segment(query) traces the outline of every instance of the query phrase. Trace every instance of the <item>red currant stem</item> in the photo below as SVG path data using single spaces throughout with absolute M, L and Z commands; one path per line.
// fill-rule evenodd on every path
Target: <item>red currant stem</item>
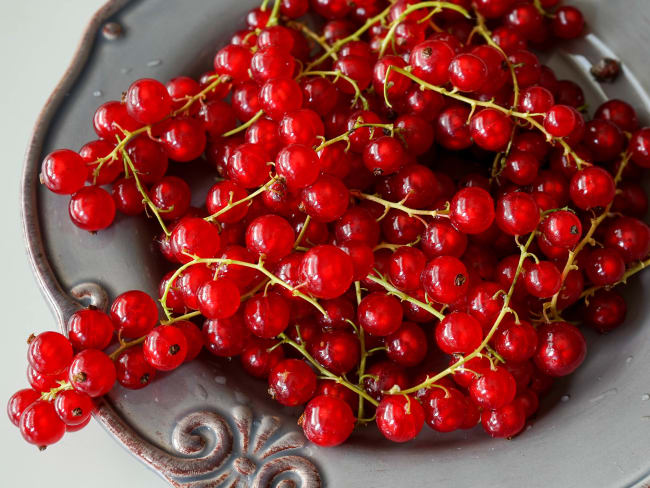
M 613 204 L 612 200 L 597 217 L 591 219 L 591 224 L 589 229 L 582 239 L 573 250 L 569 251 L 567 261 L 561 275 L 561 282 L 563 286 L 570 271 L 577 268 L 574 263 L 576 257 L 587 245 L 592 243 L 594 234 L 598 227 L 607 217 Z M 550 309 L 551 315 L 555 319 L 560 319 L 560 314 L 557 309 L 557 304 L 560 292 L 562 291 L 562 286 L 559 291 L 551 298 L 550 302 L 546 302 L 543 306 L 544 311 Z M 628 152 L 623 156 L 614 180 L 617 187 L 621 179 L 624 170 L 630 160 L 631 154 Z
M 611 289 L 620 284 L 626 284 L 627 279 L 646 268 L 646 267 L 650 266 L 650 258 L 643 261 L 640 261 L 633 266 L 626 270 L 622 278 L 617 282 L 611 285 L 609 285 L 605 288 Z M 598 286 L 593 286 L 581 292 L 580 299 L 585 298 L 591 297 L 597 290 L 603 288 Z
M 123 130 L 123 138 L 118 138 L 118 143 L 114 149 L 107 155 L 98 159 L 92 164 L 96 166 L 93 172 L 93 177 L 95 182 L 102 165 L 109 161 L 116 160 L 118 156 L 130 141 L 139 135 L 145 133 L 151 134 L 152 125 L 146 125 L 131 132 Z M 183 106 L 167 115 L 163 120 L 173 117 L 189 109 L 196 101 L 201 100 L 211 91 L 215 89 L 225 78 L 217 75 L 212 82 L 197 94 L 189 98 Z
M 337 53 L 347 42 L 358 40 L 360 36 L 372 27 L 372 26 L 386 18 L 390 12 L 393 6 L 391 2 L 384 10 L 373 17 L 369 18 L 362 26 L 350 35 L 336 41 L 319 57 L 306 66 L 305 70 L 308 71 L 319 65 L 329 57 L 333 53 Z
M 300 232 L 295 241 L 294 245 L 294 249 L 297 249 L 302 241 L 309 225 L 311 221 L 311 216 L 307 215 L 304 222 Z
M 361 417 L 357 418 L 357 423 L 360 424 L 365 424 L 373 422 L 376 420 L 376 414 L 373 414 L 373 416 L 369 418 L 363 418 Z
M 367 358 L 369 353 L 366 351 L 365 338 L 365 333 L 362 326 L 360 324 L 356 331 L 358 336 L 360 347 L 360 363 L 357 371 L 359 388 L 363 388 L 363 376 L 365 372 Z M 361 303 L 362 297 L 361 285 L 359 281 L 354 282 L 357 306 Z M 357 418 L 362 420 L 364 413 L 364 408 L 365 406 L 363 397 L 359 395 Z
M 323 37 L 319 35 L 312 30 L 306 25 L 300 22 L 292 21 L 287 22 L 287 26 L 302 31 L 304 35 L 315 41 L 324 51 L 329 52 L 330 47 L 325 41 Z M 330 52 L 329 54 L 335 61 L 338 60 L 338 55 L 334 52 Z
M 164 210 L 157 207 L 150 198 L 146 190 L 143 186 L 137 174 L 137 171 L 128 153 L 124 147 L 122 147 L 122 157 L 126 168 L 127 166 L 136 184 L 136 186 L 143 199 L 143 203 L 145 203 L 154 214 L 166 236 L 169 237 L 171 233 L 165 224 L 160 214 L 173 210 L 174 207 Z M 129 177 L 128 172 L 125 177 Z
M 145 335 L 134 340 L 127 342 L 121 342 L 120 346 L 116 350 L 112 352 L 109 356 L 111 360 L 115 360 L 122 352 L 130 348 L 140 344 L 144 342 L 147 336 Z
M 398 25 L 404 21 L 408 16 L 415 11 L 425 8 L 433 8 L 433 14 L 444 9 L 454 10 L 460 13 L 464 16 L 469 19 L 470 17 L 469 13 L 463 8 L 455 4 L 449 2 L 433 1 L 425 1 L 408 6 L 399 17 L 392 21 L 386 36 L 383 40 L 379 52 L 379 57 L 382 57 L 389 43 L 393 42 L 395 31 Z
M 282 333 L 277 337 L 284 343 L 288 344 L 298 351 L 325 377 L 329 380 L 332 380 L 346 387 L 377 407 L 379 403 L 366 392 L 342 377 L 335 375 L 325 368 L 309 354 L 304 346 L 297 343 L 291 339 L 286 334 Z
M 263 0 L 260 6 L 260 10 L 262 11 L 266 11 L 267 8 L 270 0 Z
M 504 363 L 506 362 L 501 355 L 496 352 L 491 346 L 487 345 L 485 347 L 488 352 L 495 358 L 502 363 Z
M 193 259 L 189 262 L 184 264 L 177 269 L 167 282 L 163 295 L 159 300 L 167 317 L 168 321 L 172 319 L 171 313 L 170 309 L 166 306 L 166 300 L 172 285 L 185 269 L 195 264 L 220 264 L 241 266 L 257 270 L 265 275 L 269 278 L 271 285 L 276 284 L 283 287 L 288 290 L 295 296 L 299 297 L 313 305 L 317 310 L 327 317 L 327 313 L 316 299 L 298 291 L 297 287 L 294 287 L 282 280 L 265 268 L 261 259 L 258 263 L 252 263 L 224 258 L 201 258 L 197 256 L 186 254 Z
M 203 219 L 209 222 L 213 222 L 221 215 L 227 212 L 233 208 L 241 204 L 251 200 L 265 191 L 277 180 L 275 178 L 271 178 L 268 182 L 263 185 L 253 192 L 249 194 L 245 197 L 239 200 L 234 202 L 230 201 L 227 205 L 216 212 Z M 232 192 L 231 194 L 231 200 L 232 198 Z
M 259 110 L 253 117 L 243 124 L 221 135 L 223 138 L 227 138 L 240 132 L 244 131 L 251 126 L 264 115 L 263 110 Z
M 274 26 L 278 24 L 279 15 L 281 3 L 281 0 L 275 0 L 271 14 L 266 24 L 266 27 L 270 27 Z
M 161 325 L 168 325 L 181 321 L 188 320 L 194 317 L 201 315 L 201 312 L 197 310 L 190 312 L 168 320 L 163 320 L 161 321 Z
M 368 200 L 383 205 L 386 210 L 391 208 L 403 211 L 405 213 L 410 217 L 421 215 L 433 217 L 449 217 L 449 204 L 447 203 L 445 209 L 439 210 L 423 210 L 410 208 L 403 205 L 406 198 L 399 202 L 391 202 L 375 195 L 367 194 L 361 192 L 357 190 L 351 190 L 350 194 L 356 198 Z
M 578 156 L 564 139 L 554 137 L 533 117 L 545 115 L 543 114 L 521 112 L 503 107 L 491 101 L 486 101 L 476 100 L 460 94 L 455 91 L 436 86 L 426 82 L 414 75 L 407 69 L 400 68 L 394 65 L 387 67 L 387 76 L 390 71 L 395 71 L 409 78 L 420 85 L 422 89 L 427 89 L 438 92 L 443 95 L 463 102 L 468 104 L 474 108 L 478 106 L 495 109 L 519 119 L 524 120 L 544 134 L 548 141 L 556 141 L 560 143 L 565 151 L 565 155 L 570 154 L 576 162 L 579 169 L 590 164 Z
M 47 392 L 42 392 L 40 399 L 46 401 L 53 401 L 56 397 L 58 393 L 68 390 L 72 390 L 73 388 L 72 384 L 68 381 L 60 380 L 56 382 L 60 385 L 57 387 L 52 388 Z
M 540 14 L 546 17 L 552 18 L 555 16 L 554 15 L 546 11 L 543 7 L 541 3 L 541 0 L 533 0 L 533 3 L 536 8 L 539 12 Z
M 494 334 L 497 330 L 501 322 L 507 314 L 512 312 L 509 305 L 511 299 L 514 292 L 517 280 L 521 273 L 527 250 L 534 240 L 537 232 L 532 232 L 524 245 L 519 244 L 520 250 L 520 256 L 517 268 L 510 287 L 504 299 L 503 305 L 491 328 L 478 348 L 471 353 L 461 358 L 449 367 L 432 377 L 427 379 L 421 383 L 401 392 L 408 394 L 414 393 L 423 388 L 428 388 L 444 377 L 452 373 L 457 369 L 470 360 L 481 355 L 481 351 L 485 349 Z M 369 276 L 370 280 L 374 277 Z
M 444 319 L 444 315 L 429 304 L 421 301 L 403 292 L 395 287 L 382 277 L 379 277 L 373 274 L 370 274 L 365 278 L 380 285 L 388 292 L 399 298 L 403 301 L 407 301 L 427 311 L 440 320 Z
M 393 124 L 367 123 L 360 122 L 361 118 L 359 118 L 354 124 L 353 128 L 333 138 L 328 140 L 322 137 L 320 138 L 323 142 L 319 145 L 314 147 L 314 151 L 318 152 L 330 145 L 344 141 L 347 143 L 346 152 L 350 149 L 350 141 L 349 136 L 356 130 L 363 127 L 380 128 L 390 131 L 391 135 L 393 134 L 394 130 Z
M 421 238 L 419 235 L 414 241 L 403 245 L 398 244 L 394 244 L 383 242 L 379 244 L 373 248 L 373 252 L 382 249 L 389 249 L 395 251 L 405 246 L 412 247 L 416 245 L 420 242 Z
M 296 79 L 297 80 L 305 76 L 323 76 L 321 77 L 334 76 L 334 84 L 341 78 L 345 80 L 353 86 L 355 93 L 351 105 L 354 106 L 358 100 L 361 100 L 362 105 L 364 110 L 368 110 L 369 107 L 367 99 L 363 95 L 358 85 L 355 80 L 339 71 L 321 71 L 317 70 L 313 71 L 305 71 L 299 75 Z
M 381 346 L 369 350 L 365 353 L 369 356 L 377 352 L 384 351 L 386 351 L 386 347 L 385 346 Z
M 492 34 L 486 26 L 484 17 L 475 9 L 474 10 L 477 21 L 476 31 L 485 39 L 486 43 L 498 51 L 504 58 L 508 66 L 511 75 L 513 86 L 513 100 L 512 107 L 515 108 L 518 106 L 519 96 L 520 94 L 518 82 L 515 69 L 504 51 L 492 38 Z

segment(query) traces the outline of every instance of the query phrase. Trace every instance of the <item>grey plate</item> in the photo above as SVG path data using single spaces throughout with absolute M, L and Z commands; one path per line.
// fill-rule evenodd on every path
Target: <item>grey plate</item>
M 627 326 L 606 337 L 588 336 L 589 352 L 587 360 L 574 376 L 561 383 L 527 431 L 512 441 L 492 440 L 478 430 L 438 436 L 426 429 L 415 442 L 400 446 L 383 440 L 373 427 L 355 435 L 345 446 L 326 450 L 307 444 L 296 426 L 297 412 L 280 408 L 267 397 L 265 384 L 245 376 L 237 362 L 204 360 L 187 365 L 135 393 L 117 387 L 102 405 L 96 417 L 116 439 L 174 486 L 201 487 L 217 486 L 390 487 L 398 486 L 607 487 L 650 486 L 650 401 L 646 401 L 650 392 L 649 306 L 644 299 L 650 278 L 647 274 L 626 289 L 630 308 Z M 27 154 L 23 182 L 23 219 L 27 246 L 37 279 L 61 326 L 78 305 L 69 292 L 101 304 L 121 291 L 138 288 L 154 294 L 165 265 L 151 250 L 155 223 L 121 217 L 110 229 L 93 236 L 72 226 L 67 215 L 67 198 L 53 195 L 36 183 L 42 155 L 59 147 L 77 148 L 95 137 L 90 124 L 93 109 L 105 100 L 116 99 L 133 79 L 147 75 L 164 81 L 180 74 L 196 74 L 210 66 L 213 53 L 242 23 L 242 16 L 256 0 L 131 1 L 113 0 L 97 13 L 87 30 L 72 65 L 42 112 Z M 650 87 L 647 53 L 650 20 L 647 0 L 622 1 L 579 1 L 593 33 L 569 48 L 571 52 L 554 54 L 548 62 L 564 75 L 592 85 L 587 94 L 592 108 L 607 94 L 631 101 L 647 123 L 650 104 L 642 87 Z M 600 87 L 590 82 L 586 69 L 605 55 L 622 58 L 626 74 L 614 84 Z M 109 21 L 123 27 L 123 34 L 112 39 L 112 29 L 101 29 Z

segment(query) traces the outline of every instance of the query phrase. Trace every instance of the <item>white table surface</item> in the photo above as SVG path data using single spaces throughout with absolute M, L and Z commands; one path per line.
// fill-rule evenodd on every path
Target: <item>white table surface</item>
M 2 311 L 0 369 L 0 403 L 4 406 L 12 393 L 28 385 L 25 373 L 26 363 L 26 338 L 31 333 L 55 328 L 54 320 L 36 285 L 25 253 L 19 211 L 19 183 L 25 149 L 35 121 L 43 105 L 68 65 L 86 25 L 94 12 L 103 4 L 103 0 L 28 0 L 2 3 L 0 19 L 0 56 L 3 74 L 0 78 L 0 159 L 3 173 L 0 179 L 0 201 L 2 230 L 0 240 L 0 248 L 2 259 L 0 285 L 0 307 Z M 33 488 L 37 487 L 60 488 L 91 487 L 95 488 L 134 487 L 161 488 L 169 485 L 120 447 L 94 420 L 82 431 L 67 435 L 62 441 L 42 452 L 23 441 L 19 432 L 2 412 L 0 422 L 0 486 Z

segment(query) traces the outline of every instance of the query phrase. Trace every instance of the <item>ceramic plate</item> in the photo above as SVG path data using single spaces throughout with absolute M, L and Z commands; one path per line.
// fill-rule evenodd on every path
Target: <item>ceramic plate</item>
M 117 386 L 100 407 L 97 418 L 114 438 L 174 486 L 193 487 L 277 486 L 390 488 L 399 486 L 584 487 L 650 487 L 650 394 L 650 306 L 646 298 L 650 279 L 648 272 L 626 289 L 630 310 L 626 326 L 605 337 L 587 336 L 590 352 L 584 365 L 573 376 L 560 383 L 525 433 L 511 441 L 490 439 L 480 430 L 439 435 L 427 429 L 413 442 L 400 446 L 384 440 L 373 427 L 357 433 L 343 446 L 326 450 L 307 443 L 296 425 L 297 411 L 280 408 L 267 396 L 266 385 L 245 375 L 236 361 L 216 360 L 206 357 L 160 378 L 144 390 L 130 392 Z M 38 280 L 60 326 L 78 306 L 76 299 L 87 299 L 101 306 L 121 291 L 137 288 L 155 294 L 158 282 L 167 267 L 151 247 L 157 231 L 155 222 L 137 218 L 119 218 L 112 227 L 94 236 L 73 226 L 67 215 L 67 198 L 54 195 L 38 184 L 38 172 L 43 155 L 58 147 L 76 148 L 95 138 L 90 121 L 95 108 L 106 100 L 117 99 L 130 82 L 139 77 L 152 77 L 163 81 L 181 74 L 196 75 L 210 67 L 212 55 L 243 23 L 244 14 L 257 0 L 114 0 L 101 9 L 92 20 L 69 70 L 42 112 L 27 155 L 23 183 L 23 218 L 28 250 Z M 607 96 L 623 98 L 632 103 L 647 124 L 649 104 L 644 89 L 650 88 L 650 72 L 647 65 L 650 25 L 647 0 L 606 1 L 576 2 L 585 13 L 591 30 L 585 38 L 547 60 L 563 77 L 576 79 L 590 87 L 586 91 L 591 108 Z M 624 65 L 624 75 L 612 85 L 597 85 L 590 80 L 588 68 L 604 56 L 620 58 Z M 196 185 L 209 185 L 211 176 L 199 172 L 195 175 Z

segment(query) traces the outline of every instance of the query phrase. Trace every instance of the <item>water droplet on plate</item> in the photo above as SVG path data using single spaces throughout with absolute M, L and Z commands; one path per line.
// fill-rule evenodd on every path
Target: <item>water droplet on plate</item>
M 226 384 L 227 379 L 223 376 L 216 376 L 215 375 L 214 380 L 217 384 Z
M 163 62 L 159 59 L 154 59 L 147 62 L 147 64 L 148 67 L 156 67 L 161 65 L 162 63 Z
M 644 394 L 641 396 L 641 400 L 643 401 L 647 401 L 650 400 L 650 394 Z
M 608 390 L 595 397 L 589 401 L 593 403 L 598 402 L 606 398 L 607 397 L 615 395 L 619 392 L 617 388 L 612 388 Z
M 121 68 L 120 71 L 123 74 L 127 74 L 131 72 L 132 70 L 132 68 L 128 67 L 124 67 L 126 68 Z
M 566 394 L 565 395 L 561 395 L 563 396 L 559 399 L 563 402 L 568 402 L 570 399 L 571 398 L 570 395 Z
M 104 93 L 100 90 L 96 90 L 92 92 L 93 96 L 97 97 L 101 97 L 103 94 Z
M 240 391 L 239 390 L 235 390 L 234 392 L 234 396 L 236 401 L 243 404 L 248 402 L 248 397 Z
M 634 356 L 628 356 L 626 359 L 626 363 L 630 364 L 631 363 L 632 363 L 634 358 L 632 357 Z

